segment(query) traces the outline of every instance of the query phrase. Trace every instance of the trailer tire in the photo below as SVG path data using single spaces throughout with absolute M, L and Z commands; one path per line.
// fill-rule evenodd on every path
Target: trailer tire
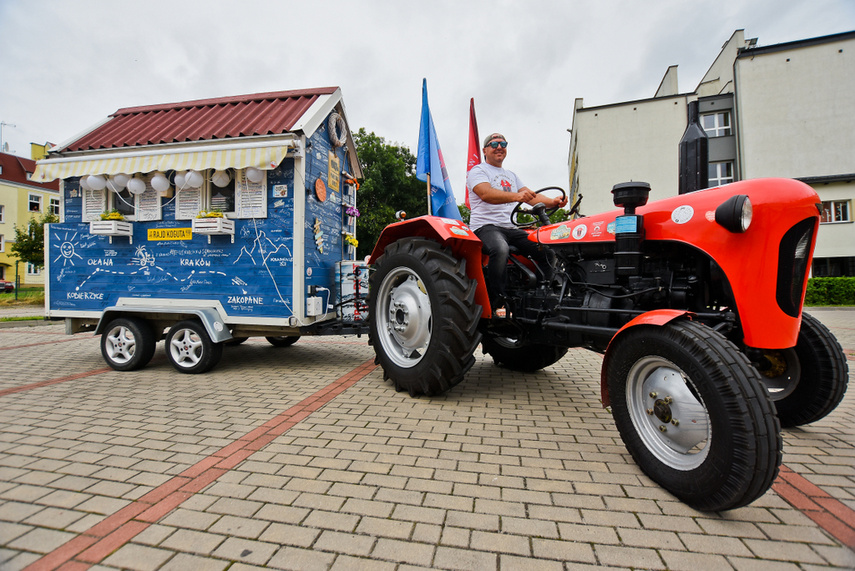
M 156 349 L 157 340 L 149 323 L 143 319 L 131 317 L 121 317 L 113 320 L 108 324 L 101 336 L 101 352 L 106 363 L 115 370 L 122 371 L 136 370 L 145 367 L 150 361 Z
M 688 321 L 673 321 L 663 326 L 636 326 L 617 336 L 609 348 L 607 378 L 613 415 L 622 440 L 640 468 L 652 479 L 688 505 L 703 511 L 722 511 L 746 505 L 764 494 L 777 476 L 782 457 L 782 439 L 772 403 L 757 371 L 737 347 L 717 332 L 703 325 Z
M 491 355 L 495 364 L 511 370 L 522 372 L 536 372 L 557 362 L 566 355 L 569 348 L 543 344 L 520 344 L 514 339 L 499 336 L 485 335 L 482 339 L 482 353 Z
M 188 374 L 198 374 L 206 372 L 213 368 L 220 360 L 223 350 L 223 344 L 212 341 L 201 321 L 194 319 L 189 319 L 177 323 L 169 329 L 166 339 L 166 352 L 170 362 L 177 371 Z
M 482 309 L 475 301 L 476 281 L 466 275 L 465 260 L 455 258 L 450 251 L 432 240 L 417 237 L 401 239 L 388 245 L 377 261 L 375 270 L 370 277 L 369 300 L 369 343 L 375 347 L 376 361 L 383 369 L 385 379 L 390 379 L 397 390 L 406 390 L 412 396 L 421 395 L 431 396 L 441 394 L 458 384 L 475 362 L 474 351 L 482 337 L 477 328 Z
M 300 335 L 294 336 L 267 336 L 266 339 L 270 344 L 276 347 L 287 347 L 292 345 L 300 339 Z
M 848 367 L 845 354 L 833 334 L 817 319 L 804 312 L 795 348 L 782 351 L 764 352 L 767 366 L 761 370 L 761 378 L 766 384 L 777 411 L 782 427 L 796 427 L 820 420 L 836 408 L 843 399 L 848 383 Z

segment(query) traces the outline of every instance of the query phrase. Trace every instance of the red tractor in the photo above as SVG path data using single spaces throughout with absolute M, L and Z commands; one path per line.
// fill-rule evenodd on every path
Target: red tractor
M 542 205 L 525 213 L 519 206 L 510 217 L 517 225 L 536 218 L 540 225 L 528 226 L 529 238 L 546 251 L 549 268 L 513 254 L 506 272 L 507 315 L 493 318 L 485 283 L 481 242 L 459 221 L 427 216 L 392 224 L 381 235 L 371 257 L 369 337 L 386 378 L 412 395 L 440 395 L 460 382 L 473 364 L 478 343 L 497 365 L 520 371 L 537 371 L 559 361 L 570 347 L 583 347 L 604 354 L 601 376 L 601 400 L 611 411 L 627 449 L 644 472 L 678 498 L 699 510 L 718 511 L 744 506 L 764 494 L 776 478 L 783 454 L 780 428 L 809 424 L 829 414 L 842 400 L 848 381 L 847 363 L 841 347 L 825 326 L 801 310 L 820 217 L 818 196 L 808 185 L 788 179 L 758 179 L 648 202 L 649 184 L 621 183 L 612 190 L 618 211 L 551 224 Z

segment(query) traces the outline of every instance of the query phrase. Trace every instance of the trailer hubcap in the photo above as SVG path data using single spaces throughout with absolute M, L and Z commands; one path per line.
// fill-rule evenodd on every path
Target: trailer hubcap
M 127 327 L 121 326 L 113 328 L 108 334 L 107 339 L 106 349 L 110 358 L 117 363 L 123 364 L 129 361 L 135 353 L 136 343 L 132 333 Z

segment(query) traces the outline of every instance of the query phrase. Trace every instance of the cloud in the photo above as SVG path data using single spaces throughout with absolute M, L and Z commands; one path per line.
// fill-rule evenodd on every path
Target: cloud
M 855 29 L 855 5 L 849 0 L 757 0 L 750 2 L 731 0 L 662 0 L 654 4 L 627 0 L 519 1 L 499 0 L 488 2 L 446 0 L 418 3 L 382 0 L 306 2 L 247 0 L 149 0 L 145 2 L 105 2 L 100 0 L 0 2 L 0 120 L 16 125 L 3 128 L 3 137 L 19 155 L 28 155 L 28 142 L 62 142 L 97 123 L 119 108 L 231 95 L 335 85 L 341 86 L 352 129 L 362 127 L 416 152 L 422 78 L 427 78 L 432 112 L 458 201 L 463 202 L 469 99 L 474 96 L 481 131 L 501 130 L 511 141 L 507 163 L 532 188 L 550 185 L 567 186 L 567 155 L 574 100 L 583 97 L 586 107 L 653 96 L 668 65 L 679 65 L 680 90 L 691 92 L 736 28 L 766 45 Z

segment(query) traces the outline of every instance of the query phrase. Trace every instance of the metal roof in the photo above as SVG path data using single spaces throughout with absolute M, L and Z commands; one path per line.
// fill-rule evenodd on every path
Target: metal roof
M 36 171 L 36 161 L 6 153 L 0 153 L 0 182 L 4 181 L 21 185 L 36 187 L 44 190 L 59 191 L 59 182 L 41 182 L 31 179 L 31 175 Z
M 62 147 L 56 150 L 60 152 L 123 148 L 150 145 L 231 139 L 242 137 L 270 135 L 287 133 L 320 97 L 337 92 L 337 87 L 320 88 L 274 92 L 172 103 L 119 109 L 103 123 Z

